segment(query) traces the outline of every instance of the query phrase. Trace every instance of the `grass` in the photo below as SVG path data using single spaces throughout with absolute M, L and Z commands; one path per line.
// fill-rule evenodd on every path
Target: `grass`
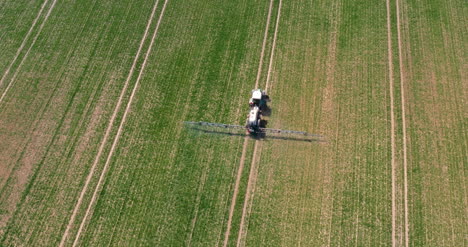
M 0 71 L 4 72 L 10 64 L 14 57 L 24 38 L 28 32 L 42 5 L 45 1 L 3 1 L 0 4 L 0 25 L 1 29 L 0 40 L 0 47 L 2 50 L 2 54 L 0 54 Z M 37 24 L 36 27 L 32 32 L 32 36 L 37 30 Z M 4 86 L 0 84 L 0 89 L 4 88 Z M 26 49 L 23 50 L 22 54 L 24 54 Z M 18 62 L 14 64 L 17 66 Z
M 40 36 L 27 63 L 23 67 L 18 80 L 1 106 L 2 122 L 18 123 L 14 132 L 3 131 L 3 135 L 21 143 L 15 155 L 9 162 L 14 165 L 12 178 L 23 176 L 23 181 L 29 177 L 28 184 L 19 184 L 13 178 L 7 186 L 11 188 L 2 193 L 3 202 L 12 202 L 7 207 L 10 217 L 4 240 L 6 244 L 13 244 L 16 238 L 31 243 L 50 243 L 61 231 L 61 226 L 69 214 L 69 209 L 75 201 L 77 193 L 88 170 L 90 162 L 103 133 L 95 130 L 103 127 L 108 121 L 114 102 L 110 99 L 115 98 L 122 85 L 114 82 L 123 80 L 130 65 L 132 57 L 136 50 L 137 43 L 149 13 L 141 14 L 140 20 L 134 18 L 139 9 L 129 4 L 110 7 L 108 3 L 90 4 L 82 5 L 58 4 L 43 31 L 46 35 Z M 40 230 L 46 223 L 51 232 Z M 48 215 L 48 222 L 43 221 L 43 215 Z M 108 21 L 119 16 L 119 21 Z M 38 222 L 31 225 L 26 222 Z M 126 35 L 116 35 L 122 32 Z
M 467 168 L 466 133 L 467 126 L 466 115 L 466 105 L 463 101 L 466 90 L 462 61 L 466 58 L 466 31 L 462 31 L 464 15 L 467 7 L 460 1 L 433 1 L 420 3 L 404 2 L 401 12 L 403 25 L 402 32 L 404 39 L 403 47 L 404 51 L 403 57 L 408 115 L 408 155 L 410 166 L 408 170 L 410 230 L 410 244 L 415 245 L 455 246 L 466 242 L 466 215 L 464 211 L 467 205 L 465 198 L 466 190 L 464 174 Z
M 122 243 L 134 242 L 133 233 L 122 228 L 113 230 L 116 221 L 121 222 L 121 226 L 130 226 L 143 234 L 142 241 L 156 242 L 163 236 L 162 243 L 183 243 L 188 240 L 173 237 L 182 233 L 188 237 L 192 220 L 196 214 L 201 214 L 193 227 L 192 242 L 199 243 L 222 241 L 231 189 L 240 155 L 241 138 L 212 138 L 184 131 L 181 120 L 207 120 L 240 123 L 235 113 L 240 108 L 243 94 L 248 95 L 253 83 L 261 38 L 264 16 L 254 15 L 254 11 L 264 11 L 266 6 L 258 2 L 255 9 L 245 4 L 233 6 L 226 3 L 222 12 L 202 3 L 191 9 L 187 4 L 169 3 L 162 28 L 131 113 L 120 146 L 115 155 L 117 159 L 111 169 L 89 228 L 90 232 L 98 231 L 94 238 L 84 233 L 83 244 L 96 241 Z M 124 29 L 114 34 L 112 29 L 118 22 L 108 20 L 129 10 L 128 17 L 138 15 L 138 10 L 123 5 L 108 9 L 106 13 L 98 13 L 103 7 L 96 5 L 57 5 L 57 13 L 49 21 L 52 25 L 62 18 L 70 18 L 69 23 L 61 21 L 62 30 L 54 30 L 61 38 L 38 41 L 37 52 L 47 56 L 46 62 L 54 61 L 53 54 L 71 53 L 80 47 L 87 48 L 82 52 L 77 51 L 72 64 L 58 66 L 62 61 L 57 61 L 57 70 L 45 63 L 41 65 L 59 73 L 71 68 L 80 72 L 66 76 L 68 83 L 50 84 L 58 92 L 63 89 L 63 94 L 53 94 L 52 100 L 69 102 L 49 110 L 52 117 L 41 117 L 50 121 L 47 126 L 52 135 L 35 141 L 45 144 L 40 146 L 30 181 L 22 195 L 19 204 L 8 223 L 3 240 L 6 245 L 22 242 L 40 245 L 59 241 L 98 146 L 117 96 L 136 50 L 136 46 L 149 13 L 142 14 L 137 31 L 128 22 Z M 17 93 L 27 81 L 23 79 L 4 105 L 4 113 L 13 108 Z M 71 33 L 70 25 L 83 26 L 85 34 Z M 51 46 L 54 41 L 61 44 L 71 42 L 83 44 L 77 48 L 59 45 Z M 87 22 L 76 22 L 76 18 L 88 13 L 91 19 Z M 141 221 L 142 209 L 150 208 L 145 217 L 151 221 Z M 33 118 L 37 110 L 30 109 L 23 117 Z M 111 61 L 128 69 L 108 67 Z M 132 200 L 137 200 L 136 212 L 130 209 Z M 161 227 L 158 232 L 147 228 L 150 224 Z M 113 44 L 130 44 L 128 48 L 111 46 Z M 47 100 L 39 101 L 36 95 L 37 106 L 43 106 Z M 138 165 L 135 170 L 127 170 L 128 164 Z M 198 156 L 208 146 L 214 150 Z M 238 23 L 238 16 L 251 16 Z M 206 184 L 200 186 L 201 177 L 206 177 Z M 51 54 L 47 53 L 46 47 L 55 51 Z M 118 204 L 123 198 L 128 198 L 124 204 Z M 124 42 L 130 37 L 135 37 L 132 42 Z M 119 234 L 113 235 L 106 231 L 112 230 Z M 43 33 L 51 32 L 47 25 Z M 48 230 L 37 232 L 46 225 Z M 47 221 L 42 220 L 44 215 L 49 215 Z M 33 101 L 29 95 L 24 101 Z M 108 203 L 120 207 L 107 207 Z M 234 7 L 238 10 L 234 12 L 228 11 Z M 219 22 L 229 16 L 224 24 Z M 257 17 L 263 21 L 251 21 Z M 96 85 L 87 81 L 99 81 Z M 84 199 L 89 200 L 90 191 Z M 234 151 L 225 154 L 225 149 Z M 101 219 L 112 219 L 109 223 Z M 115 41 L 116 35 L 122 39 Z M 118 58 L 126 58 L 126 63 Z M 97 182 L 93 179 L 91 187 Z M 208 35 L 199 35 L 208 31 Z
M 256 3 L 254 9 L 245 2 L 239 5 L 225 2 L 222 8 L 211 8 L 209 4 L 200 3 L 187 8 L 186 4 L 173 2 L 169 4 L 155 51 L 151 57 L 139 90 L 114 161 L 113 170 L 108 177 L 108 181 L 96 206 L 96 210 L 82 241 L 83 246 L 104 243 L 114 245 L 182 245 L 189 243 L 196 245 L 214 245 L 223 241 L 225 225 L 243 139 L 234 137 L 198 136 L 182 128 L 181 120 L 204 120 L 216 122 L 239 122 L 235 112 L 239 110 L 243 96 L 248 94 L 254 81 L 256 61 L 259 53 L 259 46 L 263 21 L 252 21 L 251 17 L 264 20 L 264 15 L 253 15 L 254 12 L 265 11 L 266 4 Z M 138 166 L 130 174 L 128 164 L 135 160 Z M 240 22 L 240 16 L 247 16 Z M 236 101 L 240 104 L 228 104 Z M 116 202 L 123 202 L 115 207 Z M 140 237 L 136 241 L 135 234 Z
M 465 187 L 467 129 L 463 62 L 466 57 L 465 6 L 461 0 L 400 2 L 403 65 L 400 69 L 396 17 L 396 1 L 391 1 L 392 45 L 395 87 L 389 89 L 386 2 L 312 1 L 282 2 L 281 16 L 269 91 L 273 111 L 267 127 L 302 130 L 325 135 L 327 142 L 307 142 L 269 138 L 259 141 L 260 162 L 254 164 L 254 174 L 250 174 L 255 140 L 249 140 L 229 241 L 230 246 L 237 244 L 244 202 L 248 205 L 241 245 L 254 246 L 387 246 L 392 245 L 392 198 L 389 90 L 395 92 L 396 140 L 396 244 L 404 245 L 403 112 L 401 82 L 404 87 L 408 154 L 409 246 L 454 246 L 466 242 Z M 243 124 L 247 98 L 255 83 L 269 1 L 174 1 L 170 0 L 104 182 L 78 243 L 83 246 L 107 245 L 118 246 L 205 246 L 222 245 L 244 140 L 242 136 L 205 133 L 185 127 L 181 121 L 203 121 Z M 0 106 L 0 246 L 20 245 L 45 246 L 59 244 L 93 162 L 139 45 L 154 2 L 90 1 L 80 3 L 58 2 L 19 73 L 14 85 Z M 26 34 L 42 3 L 5 1 L 0 4 L 2 33 L 0 37 L 0 71 L 4 72 Z M 124 106 L 119 112 L 104 151 L 66 243 L 72 245 L 123 115 Z M 259 88 L 265 87 L 279 1 L 274 0 Z M 123 101 L 125 107 L 143 62 L 143 51 Z M 150 31 L 151 36 L 164 1 L 160 1 Z M 247 192 L 249 177 L 253 178 L 252 190 Z M 150 41 L 148 37 L 142 49 L 146 52 Z M 245 202 L 246 193 L 250 193 L 250 201 Z
M 262 153 L 262 161 L 258 164 L 259 174 L 250 222 L 246 245 L 286 245 L 293 243 L 309 246 L 332 245 L 381 245 L 390 242 L 391 224 L 389 162 L 389 135 L 386 109 L 388 104 L 387 94 L 388 90 L 386 59 L 386 25 L 385 6 L 378 3 L 372 4 L 351 3 L 333 4 L 322 2 L 285 4 L 280 29 L 271 96 L 274 115 L 271 121 L 272 127 L 297 129 L 325 135 L 328 143 L 317 143 L 266 141 Z

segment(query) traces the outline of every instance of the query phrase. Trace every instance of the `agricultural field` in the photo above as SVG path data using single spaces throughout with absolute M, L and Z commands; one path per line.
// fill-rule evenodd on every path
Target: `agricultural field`
M 0 229 L 0 246 L 468 246 L 468 199 L 465 173 L 468 167 L 467 26 L 468 6 L 461 0 L 304 1 L 263 0 L 177 1 L 170 0 L 134 1 L 87 0 L 81 1 L 58 0 L 22 1 L 2 0 L 0 4 Z M 251 90 L 255 88 L 266 89 L 271 99 L 271 115 L 267 117 L 269 128 L 298 130 L 323 135 L 325 138 L 272 135 L 257 139 L 244 133 L 212 128 L 191 128 L 182 121 L 201 121 L 244 125 Z

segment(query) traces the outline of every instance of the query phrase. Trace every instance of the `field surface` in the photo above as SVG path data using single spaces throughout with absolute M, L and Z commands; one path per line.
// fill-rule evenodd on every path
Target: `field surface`
M 269 0 L 209 1 L 140 0 L 26 1 L 0 0 L 0 185 L 0 246 L 468 246 L 468 201 L 466 179 L 468 156 L 467 3 L 461 0 L 297 1 Z M 271 99 L 271 115 L 266 117 L 269 128 L 291 129 L 320 134 L 325 138 L 271 135 L 264 138 L 253 138 L 239 132 L 183 125 L 183 121 L 202 121 L 244 125 L 249 95 L 254 88 L 266 89 Z

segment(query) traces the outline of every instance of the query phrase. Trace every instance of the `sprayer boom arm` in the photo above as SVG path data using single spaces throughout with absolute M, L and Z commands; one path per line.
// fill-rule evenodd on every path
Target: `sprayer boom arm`
M 323 136 L 315 134 L 311 134 L 306 132 L 301 131 L 287 130 L 278 129 L 264 128 L 258 128 L 259 132 L 264 133 L 286 134 L 301 135 L 306 136 L 317 137 L 322 138 Z M 237 125 L 224 124 L 220 123 L 198 122 L 192 122 L 186 121 L 185 124 L 216 127 L 222 128 L 239 129 L 246 129 L 246 127 L 245 126 Z

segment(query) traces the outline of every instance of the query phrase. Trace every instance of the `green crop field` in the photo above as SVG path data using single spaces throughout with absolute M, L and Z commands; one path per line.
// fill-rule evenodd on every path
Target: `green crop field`
M 466 172 L 468 168 L 467 39 L 468 4 L 461 0 L 306 1 L 302 0 L 179 1 L 169 0 L 134 1 L 86 0 L 82 1 L 58 0 L 18 1 L 0 0 L 0 246 L 464 246 L 468 245 Z M 267 134 L 266 138 L 253 138 L 239 131 L 185 125 L 182 121 L 201 121 L 244 125 L 251 89 L 266 89 L 271 99 L 271 115 L 267 117 L 269 128 L 298 130 L 323 135 L 323 138 Z

